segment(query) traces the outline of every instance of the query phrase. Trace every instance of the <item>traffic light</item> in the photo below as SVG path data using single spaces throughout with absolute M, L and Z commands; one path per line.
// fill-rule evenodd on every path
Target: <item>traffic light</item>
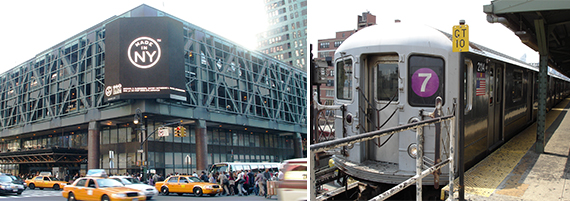
M 180 136 L 182 137 L 186 137 L 186 128 L 182 126 L 178 126 L 180 127 Z
M 176 137 L 180 137 L 181 135 L 181 127 L 179 126 L 175 128 L 174 129 L 174 136 Z

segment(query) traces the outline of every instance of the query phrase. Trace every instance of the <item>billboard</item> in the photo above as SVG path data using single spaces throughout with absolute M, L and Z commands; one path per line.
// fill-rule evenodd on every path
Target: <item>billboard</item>
M 185 84 L 184 53 L 183 48 L 184 44 L 182 23 L 167 17 L 135 17 L 131 18 L 120 18 L 106 25 L 105 40 L 105 101 L 112 101 L 128 99 L 152 99 L 159 98 L 186 101 Z

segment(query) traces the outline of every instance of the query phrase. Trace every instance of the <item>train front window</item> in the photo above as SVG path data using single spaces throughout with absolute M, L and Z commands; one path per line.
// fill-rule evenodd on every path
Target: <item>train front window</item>
M 352 64 L 352 59 L 346 59 L 341 61 L 337 62 L 336 68 L 337 80 L 336 86 L 337 96 L 338 99 L 351 100 L 352 98 L 352 71 L 353 73 Z
M 398 80 L 399 76 L 398 71 L 398 66 L 396 62 L 396 64 L 390 63 L 377 63 L 377 96 L 378 100 L 382 100 L 389 101 L 393 99 L 393 101 L 398 101 L 398 95 L 397 97 L 398 87 Z

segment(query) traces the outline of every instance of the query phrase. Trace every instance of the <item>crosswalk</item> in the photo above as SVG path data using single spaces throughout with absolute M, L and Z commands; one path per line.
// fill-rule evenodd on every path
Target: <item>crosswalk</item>
M 12 194 L 0 195 L 0 200 L 3 199 L 23 199 L 33 197 L 54 197 L 61 196 L 63 199 L 62 195 L 62 191 L 61 190 L 57 191 L 51 189 L 47 190 L 41 190 L 37 189 L 33 190 L 27 189 L 20 195 Z

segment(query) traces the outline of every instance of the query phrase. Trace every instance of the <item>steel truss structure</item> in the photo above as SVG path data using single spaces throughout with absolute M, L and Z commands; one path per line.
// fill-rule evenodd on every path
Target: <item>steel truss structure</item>
M 144 16 L 148 17 L 150 9 L 153 16 L 167 16 L 183 22 L 185 47 L 185 62 L 187 102 L 169 101 L 176 104 L 234 115 L 251 117 L 274 122 L 281 122 L 304 127 L 306 123 L 306 89 L 307 77 L 306 73 L 261 53 L 248 50 L 230 41 L 189 23 L 150 7 L 142 5 L 117 17 L 113 17 L 39 54 L 33 58 L 0 75 L 0 131 L 24 126 L 40 122 L 48 122 L 62 117 L 86 114 L 90 110 L 96 109 L 100 110 L 129 102 L 108 103 L 103 100 L 105 73 L 114 73 L 105 71 L 105 24 L 121 17 L 137 17 L 138 10 L 145 9 Z

